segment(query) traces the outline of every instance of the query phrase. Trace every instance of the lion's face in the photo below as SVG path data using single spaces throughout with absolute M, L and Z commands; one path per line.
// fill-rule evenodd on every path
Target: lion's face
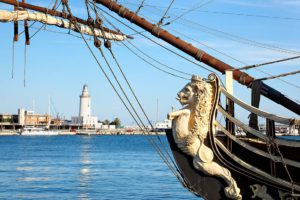
M 183 106 L 189 104 L 193 101 L 194 101 L 194 95 L 193 86 L 189 83 L 177 94 L 178 98 L 177 99 Z

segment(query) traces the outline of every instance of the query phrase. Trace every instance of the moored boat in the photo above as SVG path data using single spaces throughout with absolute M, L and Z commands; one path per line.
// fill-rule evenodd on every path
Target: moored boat
M 26 126 L 28 127 L 24 127 L 19 133 L 20 135 L 25 136 L 50 136 L 59 135 L 60 133 L 60 131 L 56 130 L 48 130 L 47 128 L 43 127 L 38 127 L 30 126 Z

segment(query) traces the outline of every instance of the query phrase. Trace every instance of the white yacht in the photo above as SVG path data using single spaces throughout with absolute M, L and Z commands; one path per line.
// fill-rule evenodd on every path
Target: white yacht
M 29 136 L 46 136 L 59 135 L 60 133 L 60 131 L 56 130 L 50 130 L 45 127 L 37 127 L 31 126 L 29 127 L 25 127 L 20 131 L 20 135 Z

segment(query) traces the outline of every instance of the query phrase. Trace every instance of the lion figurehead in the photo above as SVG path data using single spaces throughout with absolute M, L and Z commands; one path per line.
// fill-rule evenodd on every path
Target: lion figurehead
M 186 105 L 190 105 L 195 103 L 198 102 L 200 97 L 207 94 L 211 89 L 211 85 L 208 83 L 203 79 L 199 77 L 194 75 L 195 76 L 192 76 L 191 82 L 186 85 L 177 95 L 178 96 L 177 100 L 181 103 L 182 106 Z
M 177 94 L 179 102 L 188 109 L 191 110 L 191 116 L 189 122 L 192 134 L 197 134 L 205 135 L 207 132 L 209 120 L 209 115 L 212 107 L 213 95 L 213 87 L 210 83 L 203 79 L 195 75 L 191 77 L 191 82 L 189 83 Z

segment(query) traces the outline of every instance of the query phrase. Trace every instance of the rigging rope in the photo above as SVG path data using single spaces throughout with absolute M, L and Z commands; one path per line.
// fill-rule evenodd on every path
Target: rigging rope
M 12 76 L 11 75 L 12 79 L 14 78 L 14 74 L 15 62 L 15 42 L 13 39 L 12 50 L 12 72 L 11 70 Z
M 137 97 L 124 73 L 121 67 L 121 66 L 117 60 L 111 48 L 111 45 L 107 45 L 109 46 L 106 46 L 109 50 L 119 69 L 123 77 L 131 91 L 131 92 L 133 95 L 138 104 L 144 115 L 148 121 L 148 122 L 151 126 L 152 129 L 154 129 L 154 128 L 149 118 Z M 136 112 L 134 107 L 132 105 L 127 97 L 127 96 L 124 90 L 123 90 L 121 85 L 118 86 L 122 89 L 123 93 L 126 97 L 128 101 L 132 107 L 132 108 L 138 117 L 142 125 L 144 126 L 145 130 L 147 130 L 147 129 L 143 122 L 140 118 Z M 94 10 L 97 17 L 99 17 L 99 15 L 97 11 L 95 2 L 93 2 Z M 170 156 L 169 157 L 173 162 L 174 166 L 175 165 L 174 161 L 170 158 L 172 157 L 168 154 L 168 152 L 165 148 L 165 152 Z M 117 82 L 119 83 L 113 71 L 111 70 Z M 164 146 L 162 142 L 159 137 L 158 138 L 163 147 Z M 104 58 L 105 58 L 105 56 L 102 51 L 101 53 Z M 107 63 L 109 66 L 111 65 L 107 62 Z M 157 131 L 156 134 L 158 136 Z
M 267 80 L 276 79 L 276 78 L 288 76 L 293 75 L 300 73 L 300 70 L 297 70 L 297 71 L 286 73 L 281 74 L 279 75 L 267 77 L 256 79 L 254 80 L 262 80 L 260 81 L 264 80 Z
M 130 29 L 154 43 L 168 51 L 172 53 L 197 66 L 209 72 L 214 73 L 214 71 L 209 69 L 206 67 L 180 54 L 171 49 L 166 47 L 153 39 L 152 39 L 144 34 L 129 26 L 125 23 L 118 19 L 101 8 L 97 6 L 97 8 L 114 19 L 125 26 Z
M 205 10 L 201 10 L 197 11 L 200 12 L 212 14 L 230 15 L 241 16 L 249 17 L 266 18 L 272 19 L 287 20 L 294 20 L 299 21 L 300 19 L 300 18 L 287 17 L 281 16 L 261 15 L 244 13 L 243 13 L 225 12 L 221 11 Z M 160 6 L 156 5 L 144 4 L 144 7 L 149 7 L 163 9 L 168 8 L 165 6 Z M 176 7 L 172 7 L 173 10 L 184 10 L 182 11 L 188 10 L 188 8 Z M 126 0 L 121 0 L 127 4 L 132 5 L 138 5 L 140 4 L 130 2 Z
M 194 41 L 207 47 L 228 57 L 236 61 L 246 65 L 246 63 L 242 61 L 232 57 L 233 56 L 230 56 L 214 48 L 212 48 L 192 38 L 184 34 L 180 33 L 169 27 L 166 27 L 171 30 L 172 30 L 177 33 L 179 33 L 179 34 L 184 36 Z M 282 79 L 278 78 L 278 80 L 280 80 L 282 82 L 286 83 L 288 85 L 292 86 L 297 89 L 300 89 L 300 86 L 297 85 Z M 258 71 L 262 73 L 267 75 L 271 76 L 273 75 L 269 73 L 259 69 L 255 69 Z M 142 35 L 143 32 L 147 32 L 146 31 L 143 31 L 135 33 L 138 34 Z M 145 19 L 147 17 L 143 15 L 142 15 Z
M 198 9 L 214 1 L 215 0 L 210 0 L 202 4 L 200 3 L 202 2 L 198 3 L 198 6 L 195 6 L 191 8 L 185 12 L 178 16 L 177 16 L 172 20 L 167 23 L 167 24 L 174 23 L 172 22 L 176 21 L 189 13 Z
M 168 17 L 166 17 L 166 16 L 168 12 L 173 4 L 175 0 L 171 0 L 171 2 L 163 15 L 160 20 L 157 24 L 159 26 L 161 26 L 163 24 L 163 20 Z
M 291 57 L 283 59 L 272 61 L 259 64 L 256 64 L 243 67 L 239 68 L 232 69 L 231 71 L 240 70 L 247 70 L 253 68 L 259 67 L 261 66 L 268 65 L 281 62 L 287 61 L 300 58 L 300 56 L 293 56 L 295 57 Z
M 15 42 L 18 41 L 18 21 L 15 21 L 14 24 L 14 35 L 12 47 L 12 72 L 11 70 L 12 75 L 12 79 L 14 78 L 14 74 L 15 62 Z M 14 10 L 16 11 L 17 10 L 18 12 L 19 8 L 19 1 L 17 1 L 17 6 L 14 6 Z M 18 19 L 18 14 L 20 13 L 17 13 L 17 17 Z
M 124 43 L 122 44 L 131 52 L 139 58 L 151 66 L 159 70 L 160 71 L 161 71 L 172 76 L 186 80 L 190 80 L 187 78 L 185 78 L 181 76 L 171 73 L 160 68 L 156 66 L 142 57 L 136 53 L 131 49 Z
M 156 135 L 162 146 L 163 146 L 166 153 L 169 157 L 169 158 L 172 162 L 175 169 L 173 169 L 173 168 L 169 162 L 168 158 L 166 158 L 157 145 L 154 141 L 148 139 L 150 143 L 156 147 L 156 149 L 162 158 L 169 168 L 173 173 L 178 180 L 182 183 L 182 185 L 192 192 L 194 192 L 189 186 L 189 185 L 182 175 L 178 168 L 177 168 L 175 163 L 171 156 L 170 156 L 168 152 L 157 133 L 156 131 Z M 130 89 L 136 100 L 144 114 L 152 128 L 154 128 L 153 127 L 148 117 L 140 103 L 130 85 L 119 63 L 116 59 L 116 58 L 111 49 L 111 48 L 110 44 L 109 46 L 106 46 L 110 51 L 112 55 L 112 56 L 115 60 L 115 61 L 128 85 L 128 86 Z M 143 134 L 145 134 L 145 130 L 146 128 L 147 133 L 149 134 L 149 133 L 142 121 L 141 122 L 145 128 L 141 130 L 143 130 Z M 94 8 L 96 8 L 96 6 L 94 3 Z M 97 12 L 96 15 L 98 15 Z M 137 121 L 136 122 L 138 125 Z
M 23 79 L 23 85 L 25 89 L 26 86 L 26 74 L 27 60 L 27 44 L 25 44 L 24 53 L 24 64 Z
M 136 53 L 131 49 L 123 42 L 122 42 L 125 47 L 135 55 L 142 60 L 151 66 L 163 72 L 175 77 L 187 80 L 189 80 L 189 78 L 186 78 L 167 71 L 162 69 L 161 68 L 156 66 L 152 63 L 148 61 Z M 128 41 L 127 42 L 131 45 L 137 50 L 145 56 L 149 58 L 155 62 L 167 68 L 180 73 L 186 75 L 190 76 L 193 75 L 176 69 L 168 66 L 167 65 L 162 63 L 156 59 L 153 58 L 145 53 L 133 44 L 132 42 Z M 109 22 L 104 16 L 102 16 L 105 20 Z M 113 26 L 111 23 L 110 24 Z
M 182 74 L 187 75 L 190 77 L 192 76 L 192 74 L 181 71 L 174 68 L 170 67 L 167 65 L 163 63 L 162 63 L 159 61 L 148 55 L 141 50 L 135 45 L 131 42 L 127 40 L 128 43 L 132 46 L 138 51 L 147 57 L 161 65 L 167 68 Z M 184 79 L 189 80 L 189 79 L 184 78 Z M 126 46 L 127 48 L 129 47 L 127 46 Z M 182 78 L 184 77 L 179 77 Z
M 90 51 L 94 58 L 98 64 L 98 65 L 104 74 L 106 78 L 109 82 L 124 105 L 135 121 L 139 126 L 139 124 L 136 120 L 134 116 L 132 114 L 127 106 L 118 92 L 111 81 L 101 65 L 96 56 L 83 36 L 83 35 L 79 30 L 79 32 L 82 37 L 82 38 Z M 174 174 L 183 184 L 185 183 L 180 176 L 176 175 L 176 172 L 176 171 L 173 171 L 172 168 L 168 163 L 168 160 L 164 160 L 164 156 L 158 151 L 158 152 L 161 156 L 167 165 Z M 76 20 L 71 20 L 72 18 L 73 17 L 70 18 L 70 22 L 74 23 L 74 24 L 77 28 L 77 24 Z M 72 16 L 71 11 L 68 5 L 66 3 L 66 6 L 70 15 Z M 145 130 L 143 129 L 143 134 Z M 179 171 L 177 171 L 177 173 L 179 173 Z
M 169 158 L 172 162 L 172 163 L 175 168 L 175 173 L 173 172 L 174 174 L 182 184 L 183 186 L 187 188 L 192 192 L 194 192 L 189 186 L 189 185 L 182 175 L 180 172 L 171 156 L 169 155 L 168 151 L 158 135 L 157 131 L 156 134 L 156 135 L 160 143 L 168 156 L 169 157 L 167 158 L 165 158 L 167 162 L 166 164 L 168 165 L 171 170 L 173 168 L 171 167 L 169 162 L 168 159 Z M 141 104 L 132 88 L 121 67 L 121 66 L 117 60 L 111 48 L 111 46 L 108 46 L 108 48 L 118 67 L 132 93 L 139 106 L 151 127 L 153 130 L 154 128 L 144 109 Z M 140 120 L 143 125 L 145 128 L 147 130 L 145 126 L 141 120 Z M 96 8 L 96 6 L 94 3 L 94 8 Z M 176 175 L 176 171 L 178 174 L 180 175 Z M 98 15 L 98 13 L 95 14 Z
M 202 25 L 194 21 L 189 20 L 185 18 L 180 18 L 181 21 L 185 23 L 181 23 L 177 21 L 176 22 L 181 24 L 185 26 L 187 26 L 187 23 L 191 23 L 189 24 L 194 25 L 194 28 L 197 28 L 197 30 L 201 29 L 202 32 L 204 32 L 221 37 L 232 40 L 233 41 L 249 45 L 267 49 L 284 53 L 300 55 L 300 52 L 296 51 L 290 50 L 276 46 L 259 42 L 254 41 L 246 38 L 222 31 L 217 29 Z M 156 8 L 157 11 L 159 11 L 159 13 L 163 10 Z M 173 15 L 176 17 L 179 17 L 175 15 Z
M 142 0 L 142 1 L 135 13 L 137 15 L 141 9 L 144 5 L 145 0 Z

